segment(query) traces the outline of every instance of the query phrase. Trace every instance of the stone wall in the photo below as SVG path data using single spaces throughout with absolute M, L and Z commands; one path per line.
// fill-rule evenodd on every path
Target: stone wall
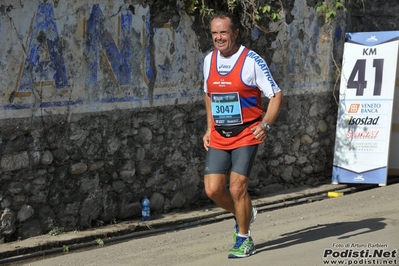
M 18 236 L 24 238 L 45 233 L 57 227 L 62 227 L 66 230 L 84 229 L 121 220 L 138 218 L 141 213 L 140 201 L 144 195 L 150 196 L 152 212 L 163 214 L 171 211 L 187 210 L 209 202 L 203 192 L 202 177 L 205 153 L 202 141 L 205 122 L 205 112 L 202 104 L 141 109 L 137 111 L 123 110 L 110 112 L 75 115 L 71 117 L 59 116 L 48 116 L 15 120 L 1 120 L 2 131 L 1 184 L 1 206 L 5 215 L 9 210 L 15 213 L 15 217 L 4 215 L 2 222 L 12 220 Z M 254 197 L 294 187 L 314 185 L 329 181 L 332 159 L 333 129 L 335 125 L 335 108 L 331 99 L 313 95 L 297 96 L 294 102 L 289 98 L 266 143 L 261 145 L 251 177 L 250 192 Z M 296 112 L 288 112 L 287 108 L 291 102 Z
M 70 119 L 62 116 L 52 116 L 19 120 L 17 124 L 1 123 L 3 137 L 2 145 L 4 152 L 13 151 L 2 156 L 1 163 L 2 172 L 1 179 L 2 192 L 1 197 L 2 208 L 14 210 L 18 227 L 18 235 L 23 238 L 47 232 L 56 227 L 63 227 L 67 230 L 86 229 L 99 223 L 109 224 L 113 221 L 136 217 L 141 214 L 140 200 L 146 194 L 153 197 L 152 211 L 157 212 L 166 212 L 196 203 L 199 199 L 201 178 L 201 167 L 204 155 L 199 136 L 203 130 L 204 113 L 201 107 L 186 106 L 176 107 L 171 106 L 158 109 L 136 111 L 122 111 L 77 115 Z
M 211 43 L 199 21 L 180 10 L 160 11 L 155 2 L 151 7 L 143 1 L 103 1 L 84 3 L 77 1 L 53 2 L 30 1 L 22 5 L 7 0 L 0 7 L 0 34 L 8 37 L 0 39 L 0 109 L 0 186 L 1 240 L 8 241 L 44 234 L 55 228 L 68 230 L 83 229 L 129 219 L 138 219 L 140 215 L 140 202 L 144 195 L 150 196 L 152 213 L 164 213 L 191 209 L 210 202 L 204 194 L 202 178 L 205 153 L 202 142 L 205 124 L 202 88 L 202 60 Z M 333 155 L 337 107 L 334 91 L 337 80 L 336 68 L 342 54 L 345 14 L 340 14 L 336 21 L 328 23 L 315 12 L 314 1 L 286 1 L 286 17 L 282 23 L 268 25 L 275 32 L 271 33 L 254 32 L 249 39 L 244 33 L 241 41 L 267 59 L 274 76 L 286 96 L 284 106 L 266 142 L 260 147 L 250 180 L 250 194 L 255 197 L 293 187 L 313 186 L 330 181 Z M 358 18 L 354 15 L 349 25 L 357 24 Z M 382 8 L 398 10 L 398 4 L 391 6 Z M 268 101 L 264 99 L 265 109 Z

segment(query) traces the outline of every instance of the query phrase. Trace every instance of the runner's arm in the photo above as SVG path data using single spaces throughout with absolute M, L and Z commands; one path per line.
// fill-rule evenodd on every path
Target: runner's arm
M 284 99 L 283 95 L 281 91 L 280 91 L 276 93 L 275 94 L 274 96 L 270 98 L 268 106 L 265 114 L 262 120 L 267 123 L 271 125 L 273 124 L 279 114 L 283 104 Z

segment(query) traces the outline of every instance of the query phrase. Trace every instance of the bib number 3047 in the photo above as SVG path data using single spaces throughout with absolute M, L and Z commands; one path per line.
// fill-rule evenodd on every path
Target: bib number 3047
M 234 113 L 234 105 L 230 104 L 224 104 L 226 105 L 218 104 L 220 105 L 215 105 L 214 107 L 216 115 L 217 114 L 225 114 L 225 113 L 227 114 Z
M 231 93 L 212 93 L 211 98 L 211 103 L 212 115 L 214 120 L 217 125 L 235 125 L 242 124 L 242 115 L 240 102 L 239 95 L 236 91 Z

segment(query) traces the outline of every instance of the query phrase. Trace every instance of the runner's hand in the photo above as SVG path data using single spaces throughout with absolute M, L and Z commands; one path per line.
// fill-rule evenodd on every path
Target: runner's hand
M 207 130 L 206 131 L 203 137 L 203 141 L 205 149 L 208 151 L 210 144 L 210 136 L 211 130 L 209 129 Z
M 261 123 L 260 123 L 255 126 L 251 128 L 251 130 L 254 136 L 254 138 L 260 141 L 265 141 L 267 137 L 266 132 L 266 131 Z

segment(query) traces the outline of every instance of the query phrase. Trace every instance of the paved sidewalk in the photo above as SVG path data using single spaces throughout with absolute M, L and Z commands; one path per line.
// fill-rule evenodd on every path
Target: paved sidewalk
M 329 199 L 318 195 L 260 206 L 256 221 L 251 226 L 251 232 L 257 251 L 254 255 L 244 259 L 228 259 L 227 254 L 233 243 L 234 219 L 224 213 L 207 219 L 194 221 L 191 226 L 184 224 L 177 224 L 151 235 L 156 229 L 141 233 L 127 235 L 123 241 L 109 242 L 120 237 L 104 238 L 104 244 L 78 249 L 76 245 L 70 246 L 69 252 L 47 253 L 8 264 L 6 266 L 136 266 L 149 265 L 170 266 L 240 266 L 244 265 L 263 266 L 267 265 L 280 266 L 362 265 L 399 265 L 398 253 L 399 240 L 397 236 L 399 223 L 399 210 L 397 206 L 399 199 L 399 181 L 384 187 L 373 186 L 368 189 L 358 189 L 344 188 L 344 196 Z M 307 204 L 297 204 L 305 201 Z
M 41 255 L 52 254 L 63 252 L 64 245 L 70 248 L 77 249 L 98 246 L 102 241 L 107 242 L 115 242 L 137 237 L 158 233 L 164 231 L 175 230 L 213 222 L 231 218 L 231 214 L 227 213 L 223 209 L 213 206 L 208 206 L 208 208 L 179 213 L 172 212 L 158 217 L 152 217 L 152 221 L 144 222 L 140 220 L 134 220 L 83 231 L 69 232 L 55 236 L 46 235 L 30 238 L 25 240 L 2 244 L 0 246 L 0 264 L 7 263 Z M 349 193 L 355 190 L 367 188 L 367 185 L 355 188 L 342 184 L 337 185 L 329 184 L 311 188 L 301 188 L 282 191 L 277 194 L 272 195 L 261 198 L 253 199 L 253 204 L 261 210 L 274 209 L 292 205 L 315 201 L 327 196 L 327 192 L 334 191 L 342 191 Z

